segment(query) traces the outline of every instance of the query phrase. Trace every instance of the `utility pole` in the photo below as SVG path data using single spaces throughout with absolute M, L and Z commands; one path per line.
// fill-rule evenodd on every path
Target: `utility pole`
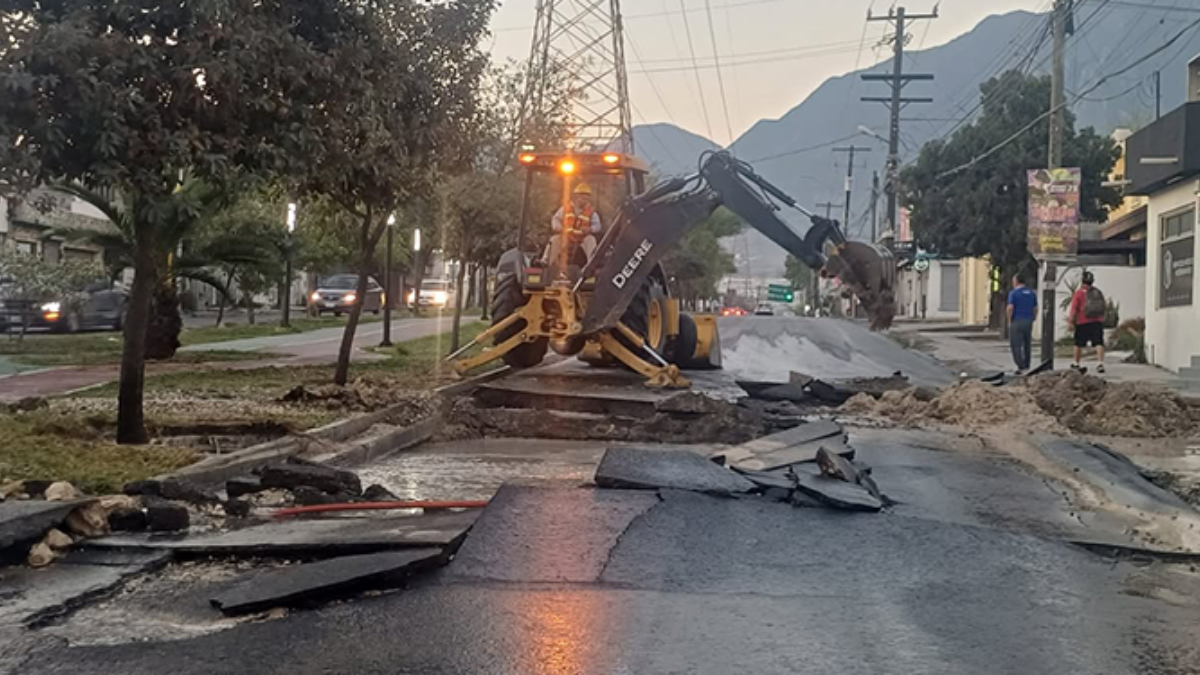
M 845 178 L 843 212 L 843 227 L 847 236 L 849 236 L 848 230 L 851 217 L 851 203 L 853 178 L 854 160 L 856 152 L 870 152 L 872 148 L 863 146 L 856 146 L 852 144 L 844 147 L 834 147 L 832 152 L 843 152 L 848 153 L 847 173 Z
M 894 244 L 898 220 L 898 181 L 900 134 L 900 114 L 902 109 L 911 103 L 932 103 L 933 99 L 928 97 L 905 97 L 901 95 L 903 87 L 910 81 L 934 79 L 932 74 L 903 73 L 903 62 L 904 48 L 910 36 L 905 31 L 909 21 L 939 18 L 936 7 L 930 14 L 907 14 L 905 7 L 890 9 L 887 15 L 874 16 L 868 11 L 867 21 L 886 21 L 895 25 L 895 32 L 892 38 L 893 52 L 893 69 L 891 74 L 863 74 L 861 80 L 889 82 L 892 88 L 891 97 L 862 97 L 861 101 L 882 103 L 888 106 L 890 114 L 889 153 L 886 164 L 886 180 L 887 206 L 886 210 L 887 228 L 882 234 L 882 243 L 889 248 Z
M 1158 120 L 1161 116 L 1161 71 L 1156 70 L 1153 74 L 1155 97 L 1155 119 Z
M 1070 0 L 1055 0 L 1051 18 L 1053 43 L 1051 79 L 1051 101 L 1050 132 L 1048 141 L 1048 169 L 1060 168 L 1062 163 L 1065 110 L 1065 40 Z M 1041 361 L 1053 365 L 1055 341 L 1057 267 L 1055 261 L 1046 258 L 1043 278 L 1042 307 L 1042 323 L 1040 353 Z
M 879 182 L 879 174 L 877 170 L 872 172 L 872 192 L 870 205 L 871 213 L 871 242 L 875 244 L 878 240 L 878 224 L 877 209 L 880 185 Z
M 841 208 L 843 205 L 830 202 L 820 202 L 815 204 L 816 208 L 825 208 L 825 217 L 829 220 L 832 216 L 832 208 Z

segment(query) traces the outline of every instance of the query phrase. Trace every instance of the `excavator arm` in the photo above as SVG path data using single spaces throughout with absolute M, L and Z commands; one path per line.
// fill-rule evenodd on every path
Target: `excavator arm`
M 596 275 L 595 293 L 582 322 L 585 334 L 614 326 L 648 276 L 670 249 L 690 230 L 723 205 L 812 269 L 839 280 L 859 297 L 874 330 L 890 328 L 895 312 L 894 291 L 895 266 L 890 251 L 872 244 L 848 241 L 835 220 L 824 218 L 805 210 L 794 199 L 753 171 L 752 167 L 723 151 L 704 155 L 698 175 L 669 180 L 629 200 L 597 249 L 608 254 L 595 256 L 584 271 L 584 279 Z M 778 202 L 803 212 L 813 224 L 803 237 L 798 234 L 778 215 Z

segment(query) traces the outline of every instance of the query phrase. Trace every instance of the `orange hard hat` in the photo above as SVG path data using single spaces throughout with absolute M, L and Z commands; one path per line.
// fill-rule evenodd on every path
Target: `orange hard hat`
M 592 196 L 593 192 L 589 185 L 585 183 L 581 183 L 576 186 L 573 192 L 576 195 L 583 195 Z

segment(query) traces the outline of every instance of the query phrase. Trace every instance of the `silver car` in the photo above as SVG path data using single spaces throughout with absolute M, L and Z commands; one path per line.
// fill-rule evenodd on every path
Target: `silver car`
M 366 292 L 363 298 L 358 297 L 357 290 L 359 277 L 353 274 L 339 274 L 321 280 L 317 289 L 309 296 L 309 306 L 317 316 L 329 312 L 337 316 L 350 311 L 354 305 L 361 303 L 364 311 L 377 314 L 381 311 L 384 301 L 384 290 L 374 279 L 369 278 Z

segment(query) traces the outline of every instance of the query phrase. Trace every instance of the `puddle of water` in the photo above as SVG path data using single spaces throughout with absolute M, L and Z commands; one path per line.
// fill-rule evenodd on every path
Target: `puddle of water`
M 404 500 L 436 500 L 489 499 L 504 482 L 517 482 L 525 484 L 558 481 L 590 482 L 603 451 L 613 443 L 585 441 L 563 441 L 532 439 L 472 439 L 429 444 L 413 451 L 401 453 L 357 470 L 364 484 L 379 483 Z

